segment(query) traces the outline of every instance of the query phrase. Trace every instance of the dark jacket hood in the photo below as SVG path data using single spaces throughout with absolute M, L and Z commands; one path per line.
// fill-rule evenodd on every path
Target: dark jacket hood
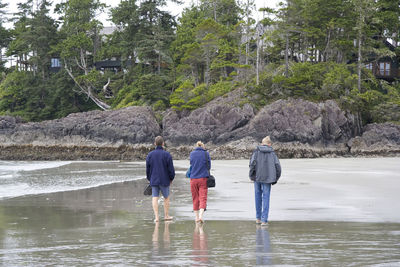
M 258 146 L 257 149 L 258 150 L 261 152 L 265 153 L 269 153 L 274 151 L 272 147 L 270 146 L 264 145 L 260 145 L 262 146 Z

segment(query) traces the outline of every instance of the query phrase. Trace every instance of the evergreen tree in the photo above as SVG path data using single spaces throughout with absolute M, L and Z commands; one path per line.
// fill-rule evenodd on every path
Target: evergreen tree
M 7 56 L 12 56 L 12 55 L 17 57 L 16 68 L 19 70 L 27 71 L 29 69 L 28 55 L 30 51 L 30 44 L 28 38 L 30 34 L 30 19 L 32 18 L 33 4 L 33 0 L 28 0 L 24 3 L 18 3 L 18 12 L 14 14 L 12 21 L 14 21 L 14 27 L 11 31 L 12 36 L 12 40 L 9 45 L 7 49 Z
M 138 5 L 136 4 L 136 0 L 122 0 L 117 7 L 111 9 L 111 21 L 116 25 L 118 30 L 114 31 L 110 38 L 106 44 L 107 45 L 106 54 L 108 55 L 120 57 L 125 66 L 128 60 L 135 64 L 137 56 L 136 49 L 138 41 L 138 36 L 139 24 L 140 18 L 138 9 L 139 9 Z
M 97 41 L 102 24 L 96 18 L 96 12 L 103 10 L 104 6 L 99 0 L 70 0 L 58 6 L 58 11 L 62 14 L 63 24 L 60 32 L 64 35 L 64 39 L 59 43 L 56 50 L 60 55 L 63 61 L 64 67 L 77 86 L 79 87 L 80 91 L 93 101 L 97 106 L 104 110 L 109 109 L 110 105 L 103 101 L 98 95 L 102 91 L 96 83 L 99 79 L 100 73 L 92 67 L 96 57 L 95 42 Z
M 48 79 L 50 66 L 52 55 L 52 46 L 56 45 L 58 40 L 57 25 L 54 19 L 50 17 L 48 7 L 52 4 L 46 0 L 42 0 L 39 5 L 38 10 L 33 13 L 32 17 L 29 21 L 30 30 L 28 35 L 26 37 L 29 44 L 32 56 L 29 59 L 30 63 L 33 67 L 34 71 L 40 73 L 42 80 Z
M 203 79 L 202 71 L 204 67 L 204 62 L 201 55 L 202 52 L 199 44 L 196 39 L 196 28 L 204 19 L 204 14 L 197 6 L 193 6 L 185 9 L 179 19 L 179 23 L 176 32 L 176 36 L 171 45 L 171 49 L 173 54 L 173 58 L 179 72 L 184 80 L 189 79 L 193 80 L 195 86 L 199 85 Z
M 167 12 L 161 10 L 158 8 L 166 5 L 166 0 L 146 0 L 141 2 L 140 6 L 138 10 L 140 16 L 137 37 L 137 45 L 136 49 L 139 58 L 142 63 L 148 63 L 152 65 L 159 75 L 160 73 L 162 64 L 166 65 L 172 63 L 171 56 L 169 53 L 169 47 L 174 37 L 175 19 Z
M 6 22 L 5 15 L 5 10 L 4 10 L 7 6 L 7 4 L 3 4 L 1 0 L 0 1 L 0 74 L 4 71 L 5 71 L 4 67 L 3 56 L 3 49 L 6 48 L 10 40 L 10 35 L 9 31 L 2 25 Z M 0 82 L 2 78 L 0 75 Z

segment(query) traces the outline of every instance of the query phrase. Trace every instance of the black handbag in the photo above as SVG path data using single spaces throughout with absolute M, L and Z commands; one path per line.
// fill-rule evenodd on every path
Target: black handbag
M 152 188 L 150 184 L 149 184 L 145 187 L 144 191 L 144 195 L 149 196 L 147 195 L 152 195 Z
M 216 185 L 215 177 L 214 176 L 210 174 L 210 166 L 208 160 L 207 153 L 205 150 L 205 155 L 207 166 L 208 173 L 207 186 L 208 188 L 213 187 L 217 186 Z
M 215 185 L 215 177 L 213 175 L 209 175 L 208 179 L 207 180 L 207 187 L 215 187 L 216 183 Z

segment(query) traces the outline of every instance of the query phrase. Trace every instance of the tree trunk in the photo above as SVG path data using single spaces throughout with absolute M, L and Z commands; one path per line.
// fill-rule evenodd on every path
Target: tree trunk
M 259 69 L 260 53 L 260 41 L 258 36 L 257 39 L 257 49 L 256 53 L 257 51 L 256 58 L 256 84 L 259 85 Z
M 160 76 L 161 70 L 161 56 L 159 52 L 158 57 L 158 73 Z
M 208 86 L 210 79 L 210 57 L 208 54 L 206 57 L 206 67 L 204 75 L 205 84 Z
M 214 0 L 213 3 L 213 9 L 214 19 L 217 23 L 217 19 L 216 6 L 216 0 Z
M 361 71 L 362 55 L 361 51 L 362 43 L 362 30 L 361 26 L 362 16 L 360 13 L 360 23 L 358 31 L 358 65 L 357 67 L 358 81 L 357 83 L 359 92 L 361 92 Z
M 288 57 L 289 41 L 289 37 L 287 32 L 286 34 L 286 38 L 285 55 L 285 77 L 288 77 L 289 67 Z

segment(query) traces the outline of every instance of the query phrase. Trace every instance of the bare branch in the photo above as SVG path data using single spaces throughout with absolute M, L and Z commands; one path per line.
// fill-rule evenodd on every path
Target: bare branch
M 111 106 L 110 106 L 94 96 L 91 91 L 92 91 L 89 85 L 87 89 L 86 89 L 78 82 L 73 74 L 71 69 L 68 68 L 67 64 L 64 64 L 65 68 L 70 77 L 72 78 L 75 83 L 81 90 L 84 93 L 99 107 L 104 110 L 107 110 L 111 108 Z
M 109 87 L 110 82 L 110 78 L 108 78 L 108 82 L 103 86 L 103 92 L 105 93 L 107 90 L 108 85 Z
M 75 58 L 75 64 L 76 62 L 77 66 L 83 70 L 84 70 L 84 67 L 83 66 L 79 64 L 78 58 L 75 57 L 74 60 Z

